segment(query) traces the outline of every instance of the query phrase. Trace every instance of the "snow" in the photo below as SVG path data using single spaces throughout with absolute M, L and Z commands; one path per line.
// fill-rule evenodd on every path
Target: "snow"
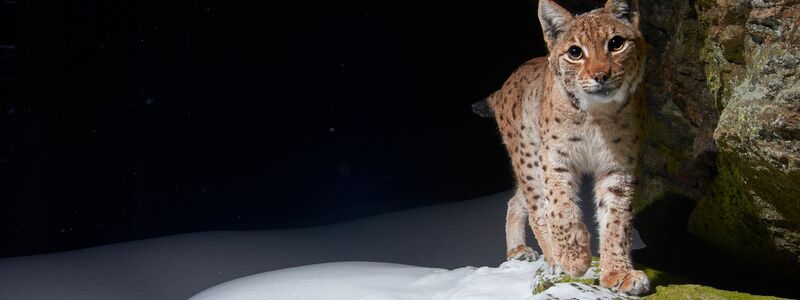
M 549 271 L 545 262 L 541 259 L 533 262 L 513 261 L 505 262 L 497 268 L 484 267 L 480 268 L 466 267 L 450 271 L 443 269 L 418 267 L 396 264 L 361 262 L 346 262 L 313 265 L 257 274 L 221 284 L 194 296 L 189 300 L 252 300 L 275 299 L 296 300 L 307 299 L 344 299 L 359 300 L 384 299 L 407 300 L 428 299 L 439 300 L 458 299 L 481 300 L 510 299 L 531 300 L 559 298 L 564 299 L 617 299 L 626 297 L 603 288 L 579 283 L 558 283 L 538 294 L 532 294 L 539 280 L 546 278 Z M 594 273 L 589 271 L 589 278 Z
M 232 299 L 240 300 L 259 299 L 425 299 L 522 299 L 531 294 L 531 275 L 535 269 L 533 264 L 505 264 L 497 269 L 483 268 L 462 268 L 451 271 L 440 269 L 381 263 L 348 262 L 316 265 L 271 272 L 251 276 L 225 283 L 191 298 L 193 300 Z
M 601 287 L 578 282 L 558 283 L 562 277 L 547 266 L 542 257 L 532 262 L 512 261 L 504 262 L 498 267 L 464 267 L 451 270 L 372 262 L 346 262 L 319 264 L 262 273 L 241 278 L 218 285 L 193 296 L 190 300 L 313 299 L 386 299 L 405 300 L 428 299 L 440 300 L 453 299 L 487 300 L 498 299 L 519 299 L 528 300 L 551 299 L 623 299 L 627 297 Z M 593 216 L 592 201 L 583 201 L 584 218 L 592 231 L 596 233 L 595 223 L 591 221 Z M 595 263 L 582 279 L 596 279 L 599 272 Z M 539 294 L 533 294 L 536 287 L 553 284 Z M 636 232 L 634 248 L 640 248 L 644 246 Z M 463 211 L 454 209 L 455 216 L 462 215 Z M 597 248 L 596 234 L 594 234 L 593 249 Z M 431 228 L 421 228 L 420 234 Z M 590 197 L 584 193 L 584 199 Z
M 286 230 L 202 232 L 136 241 L 52 254 L 0 259 L 0 299 L 186 299 L 211 287 L 245 276 L 284 269 L 323 263 L 358 261 L 411 265 L 420 267 L 395 265 L 387 271 L 407 270 L 396 274 L 390 272 L 383 275 L 387 283 L 428 276 L 433 269 L 442 274 L 425 278 L 429 286 L 453 291 L 495 276 L 511 275 L 509 265 L 501 265 L 505 257 L 505 235 L 504 228 L 506 204 L 512 193 L 504 192 L 477 199 L 390 213 L 322 227 Z M 381 291 L 389 291 L 366 281 L 363 286 L 351 286 L 355 289 L 370 286 Z M 473 270 L 463 266 L 501 266 Z M 352 272 L 354 268 L 346 267 L 332 272 Z M 508 281 L 497 288 L 506 289 L 512 285 Z M 343 263 L 359 265 L 366 269 L 370 263 Z M 583 206 L 590 210 L 592 201 L 584 201 Z M 536 249 L 534 239 L 529 237 L 529 244 Z M 288 269 L 269 276 L 279 276 Z M 591 221 L 591 214 L 587 213 L 585 219 Z M 395 286 L 399 291 L 407 287 Z

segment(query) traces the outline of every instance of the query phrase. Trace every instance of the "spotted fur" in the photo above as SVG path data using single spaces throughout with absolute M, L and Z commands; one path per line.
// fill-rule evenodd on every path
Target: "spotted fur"
M 582 15 L 574 16 L 551 0 L 540 0 L 539 17 L 549 51 L 548 57 L 534 58 L 518 68 L 498 91 L 489 97 L 488 104 L 494 114 L 512 162 L 517 181 L 517 192 L 508 203 L 507 222 L 507 255 L 509 259 L 529 258 L 531 250 L 525 244 L 525 222 L 529 223 L 548 263 L 573 276 L 583 275 L 590 266 L 591 258 L 588 232 L 581 219 L 577 192 L 583 173 L 595 176 L 594 188 L 600 239 L 601 285 L 637 296 L 649 290 L 649 282 L 644 273 L 633 269 L 630 252 L 631 242 L 632 199 L 636 184 L 636 172 L 644 107 L 642 78 L 644 73 L 645 43 L 638 29 L 638 12 L 630 1 L 608 0 L 604 7 Z M 580 49 L 581 57 L 575 57 L 576 49 Z

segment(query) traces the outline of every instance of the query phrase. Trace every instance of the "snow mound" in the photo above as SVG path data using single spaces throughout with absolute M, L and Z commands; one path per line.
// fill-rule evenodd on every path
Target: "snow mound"
M 441 300 L 452 299 L 488 300 L 501 299 L 523 299 L 527 300 L 550 299 L 617 299 L 626 298 L 607 289 L 580 282 L 562 282 L 563 276 L 552 272 L 543 260 L 530 262 L 508 261 L 496 268 L 486 267 L 467 267 L 451 270 L 419 267 L 396 264 L 364 262 L 344 262 L 313 265 L 274 271 L 248 276 L 221 284 L 195 295 L 189 300 L 211 300 L 224 299 L 228 300 L 297 299 L 391 299 L 404 300 L 427 299 Z M 594 269 L 578 281 L 592 280 L 596 273 Z M 534 290 L 545 287 L 542 292 L 534 295 Z

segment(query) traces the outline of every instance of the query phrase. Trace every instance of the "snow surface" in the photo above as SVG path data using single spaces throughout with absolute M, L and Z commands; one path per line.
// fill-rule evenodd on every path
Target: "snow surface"
M 549 272 L 546 263 L 541 259 L 533 262 L 513 261 L 506 262 L 497 268 L 484 267 L 480 268 L 468 267 L 451 270 L 382 263 L 350 262 L 322 264 L 275 271 L 249 276 L 219 285 L 194 296 L 189 300 L 253 300 L 276 299 L 294 300 L 317 299 L 321 300 L 330 299 L 366 300 L 381 299 L 408 300 L 440 300 L 459 299 L 482 300 L 510 299 L 527 300 L 550 299 L 617 299 L 626 297 L 603 288 L 577 283 L 558 283 L 535 296 L 533 292 L 538 280 L 546 276 L 538 275 Z M 589 271 L 589 276 L 595 273 Z
M 259 273 L 313 264 L 348 261 L 368 261 L 453 269 L 469 266 L 498 266 L 505 260 L 505 235 L 504 228 L 506 205 L 513 193 L 505 192 L 477 199 L 380 215 L 344 223 L 305 229 L 228 232 L 219 231 L 195 233 L 143 240 L 52 254 L 0 259 L 0 299 L 186 299 L 210 287 L 238 278 Z M 591 201 L 584 201 L 586 211 L 591 210 Z M 535 248 L 534 238 L 529 237 L 529 244 Z M 587 212 L 585 220 L 591 221 L 591 214 Z M 591 227 L 595 222 L 587 222 Z

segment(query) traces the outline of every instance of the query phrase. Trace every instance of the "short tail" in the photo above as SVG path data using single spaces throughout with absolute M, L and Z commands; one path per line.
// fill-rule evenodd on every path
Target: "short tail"
M 486 99 L 476 102 L 472 104 L 472 111 L 476 114 L 482 117 L 487 118 L 493 118 L 494 116 L 494 112 L 492 108 L 490 106 L 488 102 L 489 98 L 486 98 Z

